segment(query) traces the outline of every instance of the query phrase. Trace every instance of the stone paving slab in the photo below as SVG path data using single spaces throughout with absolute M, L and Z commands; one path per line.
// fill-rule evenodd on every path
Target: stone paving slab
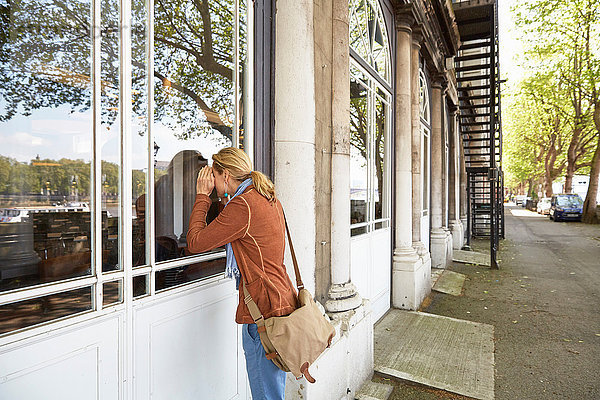
M 374 328 L 374 370 L 383 375 L 414 382 L 432 387 L 483 400 L 494 400 L 494 355 L 493 326 L 425 313 L 397 310 L 391 310 Z
M 455 296 L 461 296 L 463 286 L 466 279 L 465 275 L 452 271 L 448 270 L 444 270 L 436 281 L 431 290 Z
M 393 390 L 393 385 L 384 384 L 370 381 L 367 381 L 360 389 L 355 396 L 355 400 L 387 400 L 390 396 Z
M 473 251 L 457 250 L 453 250 L 453 256 L 452 261 L 456 262 L 486 266 L 490 267 L 490 255 Z

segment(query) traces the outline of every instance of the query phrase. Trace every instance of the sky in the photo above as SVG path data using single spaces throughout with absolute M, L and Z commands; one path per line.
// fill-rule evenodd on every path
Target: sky
M 500 49 L 499 53 L 500 57 L 500 73 L 501 79 L 507 79 L 507 85 L 513 85 L 521 79 L 524 73 L 523 69 L 519 66 L 516 59 L 523 51 L 523 44 L 517 39 L 518 37 L 510 10 L 511 7 L 516 4 L 518 0 L 498 0 L 499 35 Z

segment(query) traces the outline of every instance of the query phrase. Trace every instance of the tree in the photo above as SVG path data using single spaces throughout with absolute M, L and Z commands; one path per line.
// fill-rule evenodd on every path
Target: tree
M 596 201 L 598 189 L 598 178 L 600 174 L 600 151 L 598 140 L 600 133 L 600 60 L 600 4 L 595 0 L 567 0 L 558 2 L 550 0 L 529 0 L 521 3 L 516 9 L 517 25 L 523 29 L 529 65 L 533 70 L 552 69 L 566 88 L 572 111 L 564 114 L 570 115 L 571 137 L 568 151 L 567 184 L 569 190 L 571 179 L 576 170 L 583 167 L 590 167 L 590 181 L 584 207 L 584 222 L 598 222 L 596 214 Z M 594 154 L 590 161 L 589 155 L 593 150 Z

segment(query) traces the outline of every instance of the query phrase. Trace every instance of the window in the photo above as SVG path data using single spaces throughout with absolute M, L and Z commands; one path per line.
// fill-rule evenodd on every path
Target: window
M 350 86 L 351 90 L 350 119 L 350 169 L 351 191 L 350 195 L 351 207 L 351 232 L 353 236 L 389 226 L 390 210 L 389 134 L 390 130 L 390 117 L 391 107 L 389 94 L 380 87 L 354 64 L 352 64 Z
M 390 192 L 391 181 L 390 179 L 389 142 L 391 127 L 391 96 L 389 85 L 391 78 L 390 50 L 385 22 L 378 1 L 364 0 L 351 0 L 350 5 L 350 47 L 359 59 L 352 59 L 350 65 L 350 129 L 351 231 L 352 237 L 389 226 L 391 197 Z
M 0 56 L 0 300 L 0 334 L 84 312 L 124 306 L 124 285 L 131 285 L 134 299 L 150 295 L 158 291 L 224 272 L 224 250 L 193 256 L 186 251 L 187 225 L 195 197 L 195 183 L 198 170 L 223 146 L 249 147 L 253 135 L 250 111 L 254 107 L 247 82 L 253 74 L 246 43 L 255 40 L 246 31 L 248 16 L 253 16 L 243 0 L 155 1 L 153 11 L 144 0 L 131 0 L 131 48 L 120 42 L 120 2 L 112 0 L 18 0 L 5 7 L 6 36 Z M 122 53 L 131 54 L 131 81 L 123 84 Z M 125 99 L 131 99 L 131 114 L 120 109 Z M 99 34 L 95 36 L 92 21 L 99 17 Z M 132 250 L 131 259 L 124 260 L 122 249 Z M 133 276 L 126 280 L 124 270 L 133 267 Z M 216 197 L 209 217 L 217 216 Z M 132 186 L 123 193 L 122 184 L 130 181 Z M 131 115 L 131 120 L 125 122 L 122 115 Z
M 421 68 L 419 71 L 419 100 L 420 122 L 422 138 L 421 145 L 421 170 L 422 186 L 421 190 L 422 200 L 422 215 L 426 217 L 429 213 L 430 195 L 430 118 L 429 95 L 429 90 L 424 72 Z
M 350 36 L 350 47 L 365 61 L 372 67 L 385 82 L 391 83 L 391 61 L 390 50 L 387 31 L 381 8 L 377 0 L 350 0 L 350 12 L 349 16 Z

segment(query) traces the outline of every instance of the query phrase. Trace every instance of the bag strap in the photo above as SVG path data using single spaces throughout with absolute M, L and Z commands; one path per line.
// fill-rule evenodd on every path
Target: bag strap
M 274 346 L 266 334 L 265 321 L 264 317 L 246 287 L 243 277 L 241 283 L 244 294 L 244 301 L 249 311 L 251 316 L 256 324 L 258 332 L 266 354 L 267 359 L 272 359 L 276 357 L 277 353 Z M 283 208 L 282 211 L 284 218 L 285 226 L 295 271 L 298 290 L 304 288 L 299 269 L 293 245 L 291 236 Z
M 284 221 L 289 244 L 290 246 L 290 250 L 294 267 L 296 277 L 296 281 L 298 290 L 303 289 L 304 285 L 301 277 L 294 249 L 292 239 L 283 207 L 282 208 L 282 212 L 284 216 Z

